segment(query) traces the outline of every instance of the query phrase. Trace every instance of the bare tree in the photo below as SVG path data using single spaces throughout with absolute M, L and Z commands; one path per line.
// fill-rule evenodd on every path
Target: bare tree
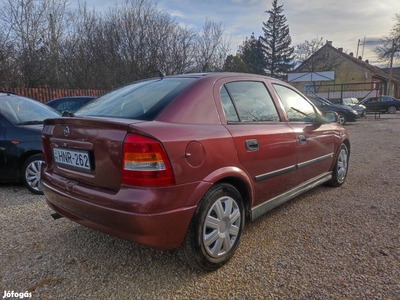
M 196 69 L 195 71 L 204 72 L 215 71 L 219 71 L 223 69 L 224 63 L 227 56 L 230 50 L 230 43 L 224 36 L 224 29 L 221 24 L 206 20 L 205 24 L 201 33 L 198 34 L 197 38 L 195 51 L 195 55 Z
M 47 86 L 65 88 L 77 88 L 110 89 L 134 80 L 155 76 L 154 71 L 159 70 L 167 74 L 186 73 L 196 71 L 204 72 L 222 70 L 230 45 L 223 36 L 224 30 L 221 25 L 208 21 L 200 33 L 180 25 L 166 11 L 161 11 L 149 0 L 128 0 L 100 13 L 94 9 L 89 10 L 85 2 L 79 2 L 78 8 L 73 11 L 67 9 L 68 0 L 0 0 L 0 79 L 8 77 L 8 84 L 27 87 Z
M 382 37 L 379 41 L 383 46 L 379 46 L 375 49 L 375 53 L 377 53 L 379 58 L 382 62 L 387 62 L 389 66 L 391 61 L 400 62 L 400 14 L 396 14 L 394 18 L 395 23 L 392 28 L 388 35 Z
M 296 57 L 300 64 L 296 69 L 296 72 L 316 72 L 331 71 L 339 68 L 343 61 L 343 59 L 338 55 L 331 55 L 327 52 L 326 47 L 332 47 L 328 43 L 323 47 L 323 37 L 320 38 L 316 37 L 310 42 L 306 40 L 303 44 L 299 44 L 296 48 Z M 312 84 L 314 93 L 315 91 L 316 93 L 323 84 L 323 81 L 313 81 Z
M 316 37 L 309 41 L 305 40 L 305 42 L 296 46 L 295 53 L 295 57 L 297 61 L 297 62 L 302 63 L 304 62 L 315 54 L 323 45 L 323 37 Z M 310 69 L 312 69 L 315 62 L 311 61 L 309 65 Z
M 121 5 L 110 8 L 106 13 L 100 14 L 95 11 L 88 11 L 84 3 L 74 15 L 74 25 L 65 48 L 63 65 L 66 73 L 74 75 L 69 77 L 69 85 L 74 86 L 107 89 L 138 79 L 156 76 L 153 71 L 160 70 L 167 74 L 184 73 L 193 63 L 193 46 L 196 35 L 192 30 L 179 26 L 171 16 L 158 10 L 156 6 L 144 0 L 128 0 Z
M 34 87 L 46 84 L 47 78 L 54 78 L 54 74 L 49 73 L 49 59 L 51 51 L 58 52 L 54 49 L 60 35 L 64 29 L 61 21 L 64 16 L 67 0 L 5 0 L 1 1 L 0 18 L 1 26 L 8 32 L 8 40 L 12 42 L 15 55 L 15 64 L 19 78 L 19 85 L 30 87 Z
M 12 43 L 9 41 L 7 33 L 5 32 L 3 28 L 0 28 L 0 86 L 5 87 L 12 87 L 16 86 L 14 80 L 15 74 L 14 76 L 14 71 L 15 67 L 14 66 L 15 62 L 14 55 L 14 49 Z

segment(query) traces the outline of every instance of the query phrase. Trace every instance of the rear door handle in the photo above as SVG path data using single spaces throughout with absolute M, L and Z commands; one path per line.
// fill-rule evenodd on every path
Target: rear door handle
M 258 140 L 256 139 L 248 139 L 250 140 L 246 140 L 245 143 L 246 149 L 249 151 L 254 151 L 259 149 Z

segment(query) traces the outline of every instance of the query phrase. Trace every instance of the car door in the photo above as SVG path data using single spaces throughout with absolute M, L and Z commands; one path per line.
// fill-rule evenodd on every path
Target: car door
M 278 111 L 263 81 L 244 81 L 226 82 L 218 86 L 221 101 L 226 118 L 226 127 L 232 136 L 240 162 L 251 177 L 253 181 L 255 191 L 252 206 L 258 205 L 281 194 L 290 189 L 295 185 L 296 139 L 293 129 L 286 123 L 281 121 Z
M 297 168 L 296 181 L 298 185 L 326 176 L 333 162 L 334 157 L 334 133 L 330 124 L 322 124 L 319 122 L 315 122 L 316 118 L 316 113 L 313 107 L 303 96 L 293 89 L 283 85 L 277 84 L 273 84 L 274 89 L 284 106 L 290 126 L 296 134 L 297 154 L 297 159 L 296 164 Z

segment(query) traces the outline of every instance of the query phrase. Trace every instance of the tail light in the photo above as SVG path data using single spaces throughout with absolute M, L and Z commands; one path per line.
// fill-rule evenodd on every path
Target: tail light
M 122 183 L 127 185 L 136 186 L 169 186 L 175 184 L 174 176 L 169 161 L 163 148 L 158 141 L 138 135 L 132 134 L 128 134 L 125 139 L 123 148 L 122 171 Z

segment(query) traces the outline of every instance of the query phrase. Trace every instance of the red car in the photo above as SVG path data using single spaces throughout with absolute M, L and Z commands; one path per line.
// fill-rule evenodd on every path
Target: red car
M 42 135 L 45 162 L 41 175 L 41 184 L 49 206 L 60 215 L 86 226 L 120 238 L 147 245 L 160 250 L 180 247 L 183 258 L 190 264 L 204 270 L 214 270 L 228 262 L 237 248 L 246 220 L 251 221 L 290 199 L 323 183 L 338 187 L 345 182 L 350 154 L 350 142 L 346 129 L 337 123 L 337 114 L 329 112 L 323 114 L 300 93 L 291 86 L 281 81 L 258 75 L 231 73 L 210 73 L 161 77 L 136 82 L 97 98 L 73 115 L 45 120 Z

